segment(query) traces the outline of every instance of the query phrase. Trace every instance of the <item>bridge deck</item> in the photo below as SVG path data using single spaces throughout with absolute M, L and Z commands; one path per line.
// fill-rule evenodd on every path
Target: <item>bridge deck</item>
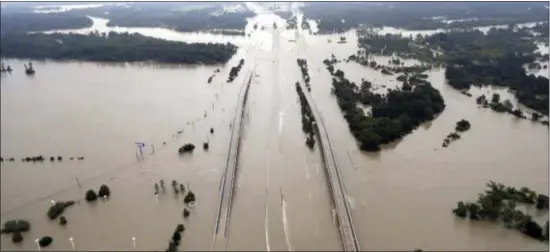
M 359 246 L 353 226 L 352 219 L 341 178 L 337 162 L 332 149 L 331 142 L 325 127 L 324 122 L 320 114 L 304 84 L 300 80 L 300 85 L 304 93 L 306 100 L 310 107 L 316 122 L 317 133 L 319 141 L 319 145 L 325 166 L 334 203 L 337 217 L 337 222 L 339 227 L 344 249 L 346 251 L 360 251 Z

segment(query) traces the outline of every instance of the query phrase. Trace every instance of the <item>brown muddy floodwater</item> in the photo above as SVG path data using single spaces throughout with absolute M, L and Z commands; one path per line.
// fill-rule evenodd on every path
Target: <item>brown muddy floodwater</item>
M 476 94 L 497 92 L 517 103 L 506 90 L 484 89 L 472 90 L 474 97 L 466 97 L 446 84 L 443 68 L 430 71 L 430 82 L 443 94 L 447 107 L 441 115 L 377 154 L 365 154 L 359 151 L 331 92 L 331 78 L 322 61 L 333 54 L 341 60 L 358 51 L 355 32 L 342 34 L 350 42 L 345 44 L 329 43 L 328 38 L 337 41 L 341 35 L 318 36 L 302 31 L 273 29 L 273 21 L 282 27 L 285 21 L 253 4 L 247 4 L 260 15 L 249 20 L 247 32 L 253 32 L 251 37 L 220 40 L 234 42 L 242 48 L 226 66 L 199 66 L 111 64 L 41 61 L 33 62 L 38 73 L 30 78 L 24 74 L 22 60 L 4 60 L 15 69 L 13 73 L 1 76 L 1 157 L 16 157 L 16 162 L 1 163 L 1 222 L 11 219 L 28 219 L 32 226 L 21 245 L 13 245 L 10 236 L 2 235 L 1 250 L 37 250 L 34 238 L 49 235 L 55 240 L 46 250 L 72 250 L 69 237 L 73 237 L 77 250 L 133 250 L 132 237 L 136 237 L 136 250 L 164 250 L 177 223 L 185 223 L 186 229 L 180 250 L 211 250 L 219 198 L 219 185 L 227 155 L 230 129 L 239 92 L 248 72 L 253 74 L 245 115 L 237 178 L 226 246 L 226 250 L 342 250 L 339 232 L 331 216 L 332 204 L 319 151 L 307 149 L 301 123 L 300 106 L 294 83 L 303 80 L 296 61 L 298 57 L 307 59 L 313 98 L 324 119 L 340 169 L 350 205 L 356 233 L 362 250 L 504 250 L 519 251 L 548 250 L 548 245 L 493 224 L 457 220 L 451 212 L 457 201 L 475 199 L 489 179 L 517 187 L 528 186 L 541 193 L 548 192 L 548 127 L 476 107 Z M 190 186 L 197 196 L 197 204 L 187 221 L 182 218 L 182 196 L 174 195 L 169 186 L 166 193 L 155 198 L 152 184 L 163 178 L 168 186 L 173 179 Z M 396 76 L 385 76 L 368 68 L 351 62 L 336 64 L 357 84 L 363 77 L 378 86 L 392 87 Z M 65 228 L 47 219 L 46 212 L 52 199 L 82 201 L 64 212 L 69 222 Z M 457 121 L 464 118 L 471 122 L 473 127 L 447 148 L 440 148 L 444 137 L 453 130 Z M 112 191 L 111 199 L 90 204 L 83 201 L 85 191 L 90 188 L 97 189 L 102 184 L 108 184 Z M 63 162 L 23 163 L 20 158 L 33 155 L 64 156 Z M 226 83 L 228 72 L 243 57 L 246 63 L 235 82 Z M 198 146 L 192 155 L 178 156 L 177 149 L 188 141 Z M 136 159 L 135 141 L 144 141 L 147 145 L 143 160 Z M 186 41 L 192 37 L 162 31 L 154 36 Z M 218 67 L 221 71 L 209 85 L 206 80 Z M 85 156 L 85 161 L 69 161 L 70 156 Z M 202 151 L 202 143 L 210 140 L 210 150 Z M 535 217 L 542 222 L 549 219 L 545 213 Z M 252 31 L 255 22 L 266 29 Z M 388 57 L 378 57 L 377 61 L 386 65 Z M 195 41 L 210 41 L 218 38 L 206 37 Z M 77 186 L 75 176 L 81 181 L 81 188 Z M 136 28 L 115 28 L 123 31 Z

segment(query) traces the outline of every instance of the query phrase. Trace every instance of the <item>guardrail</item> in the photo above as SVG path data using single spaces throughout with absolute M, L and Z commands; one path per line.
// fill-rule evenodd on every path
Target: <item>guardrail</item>
M 331 142 L 322 117 L 314 102 L 302 81 L 299 81 L 300 87 L 304 90 L 304 95 L 316 121 L 315 128 L 316 129 L 321 153 L 325 166 L 330 188 L 332 193 L 332 198 L 334 203 L 343 246 L 345 251 L 360 251 L 360 249 L 353 225 L 352 218 L 342 181 L 337 161 L 332 148 Z
M 241 138 L 243 116 L 249 89 L 252 79 L 253 73 L 251 70 L 245 79 L 248 80 L 242 87 L 240 92 L 234 119 L 231 127 L 229 149 L 222 178 L 220 185 L 220 202 L 216 222 L 214 239 L 222 237 L 224 238 L 224 244 L 229 224 L 233 194 L 235 183 L 235 177 L 237 169 Z M 214 242 L 213 240 L 212 246 L 214 246 Z

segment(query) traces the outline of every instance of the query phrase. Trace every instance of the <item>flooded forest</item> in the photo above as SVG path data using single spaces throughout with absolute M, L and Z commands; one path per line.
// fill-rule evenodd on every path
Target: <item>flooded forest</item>
M 0 194 L 1 251 L 129 250 L 154 251 L 221 250 L 291 251 L 296 250 L 358 251 L 398 250 L 403 251 L 548 251 L 549 88 L 548 73 L 549 19 L 548 2 L 120 2 L 2 2 L 0 20 Z

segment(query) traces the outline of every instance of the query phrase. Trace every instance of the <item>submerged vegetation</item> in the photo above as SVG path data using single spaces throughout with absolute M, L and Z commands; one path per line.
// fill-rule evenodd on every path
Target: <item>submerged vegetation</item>
M 238 75 L 241 69 L 244 64 L 244 59 L 241 59 L 238 64 L 237 66 L 233 66 L 230 71 L 229 74 L 229 76 L 227 82 L 232 82 Z
M 310 107 L 307 101 L 304 93 L 298 81 L 295 85 L 296 86 L 296 90 L 298 94 L 299 100 L 301 107 L 302 125 L 302 129 L 306 136 L 306 145 L 311 149 L 313 148 L 315 143 L 316 123 L 314 118 Z
M 516 208 L 518 204 L 531 205 L 536 204 L 536 208 L 540 210 L 548 210 L 548 195 L 538 194 L 532 190 L 526 187 L 519 189 L 491 181 L 486 184 L 487 188 L 484 193 L 479 194 L 478 200 L 474 203 L 466 202 L 461 201 L 457 203 L 457 208 L 453 209 L 453 213 L 460 218 L 465 218 L 467 217 L 471 220 L 484 220 L 501 223 L 508 228 L 513 228 L 533 238 L 543 241 L 548 241 L 548 220 L 544 229 L 534 220 L 532 216 Z
M 446 147 L 452 142 L 461 138 L 460 132 L 461 133 L 462 133 L 470 129 L 470 125 L 469 121 L 462 119 L 456 123 L 455 132 L 450 133 L 444 140 L 442 146 L 442 147 Z
M 25 220 L 9 220 L 5 222 L 4 221 L 3 227 L 0 231 L 0 233 L 4 234 L 25 232 L 29 231 L 31 226 L 29 222 Z
M 48 216 L 50 220 L 55 220 L 58 216 L 62 215 L 65 209 L 70 206 L 74 205 L 75 202 L 73 201 L 69 201 L 65 202 L 56 202 L 50 206 L 49 210 L 48 208 L 47 216 Z
M 320 20 L 318 27 L 320 33 L 344 32 L 365 24 L 378 27 L 388 26 L 414 30 L 461 28 L 501 24 L 512 24 L 539 21 L 548 21 L 548 12 L 545 7 L 546 3 L 524 2 L 501 2 L 497 3 L 479 2 L 427 2 L 395 3 L 349 2 L 344 3 L 338 2 L 309 2 L 303 7 L 304 18 Z M 446 20 L 428 17 L 443 17 L 447 20 L 465 20 L 462 22 L 444 22 Z
M 308 71 L 307 61 L 304 59 L 297 59 L 297 63 L 300 68 L 302 75 L 304 81 L 309 92 L 310 90 L 311 92 L 310 81 L 310 77 Z
M 345 78 L 344 72 L 340 70 L 336 70 L 332 75 L 333 93 L 336 95 L 338 104 L 344 115 L 350 129 L 355 138 L 360 143 L 360 149 L 367 151 L 376 151 L 380 150 L 380 145 L 389 143 L 399 139 L 408 134 L 423 122 L 433 120 L 437 114 L 441 113 L 445 107 L 443 99 L 438 90 L 434 89 L 429 82 L 417 83 L 403 83 L 410 86 L 410 90 L 389 90 L 386 95 L 377 94 L 371 91 L 372 83 L 364 80 L 359 87 L 354 83 Z M 362 108 L 358 107 L 359 103 L 371 107 L 372 114 L 368 117 Z M 327 59 L 324 64 L 327 64 L 327 69 L 332 66 Z
M 511 29 L 503 29 L 499 30 L 493 29 L 486 35 L 479 31 L 440 33 L 427 38 L 427 42 L 434 46 L 438 46 L 444 53 L 444 57 L 447 68 L 444 75 L 448 80 L 450 85 L 457 89 L 469 89 L 471 85 L 491 85 L 507 87 L 511 89 L 522 104 L 548 116 L 548 97 L 549 89 L 547 77 L 537 77 L 526 74 L 523 65 L 531 62 L 536 59 L 533 52 L 536 48 L 532 41 L 524 39 L 529 33 L 515 32 Z
M 214 64 L 225 63 L 235 54 L 237 47 L 232 44 L 216 44 L 194 43 L 175 42 L 152 38 L 137 34 L 111 32 L 107 34 L 93 33 L 89 35 L 69 34 L 2 34 L 0 38 L 2 42 L 0 46 L 0 56 L 10 58 L 48 59 L 61 60 L 80 60 L 91 61 L 124 62 L 151 61 L 167 63 L 196 64 Z
M 190 143 L 189 143 L 187 144 L 186 144 L 179 148 L 178 151 L 179 154 L 185 154 L 183 153 L 193 152 L 194 148 L 195 150 L 195 145 L 194 145 Z M 161 184 L 162 186 L 162 183 Z

